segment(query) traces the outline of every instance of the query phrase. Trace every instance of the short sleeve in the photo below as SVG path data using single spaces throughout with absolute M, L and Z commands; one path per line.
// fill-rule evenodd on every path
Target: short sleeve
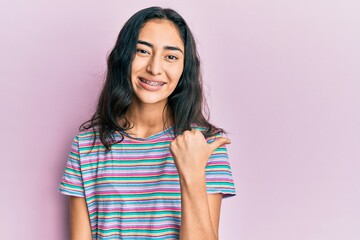
M 60 185 L 58 189 L 58 192 L 63 194 L 68 195 L 80 197 L 84 197 L 85 196 L 82 176 L 80 168 L 79 142 L 79 139 L 77 134 L 74 138 L 65 168 L 65 169 L 64 173 L 60 182 Z
M 207 163 L 206 168 L 206 180 L 207 190 L 208 194 L 215 193 L 222 193 L 224 198 L 232 197 L 236 195 L 236 191 L 229 161 L 226 146 L 224 145 L 215 150 L 210 157 Z M 222 135 L 218 134 L 214 137 L 208 138 L 207 141 L 209 143 L 213 142 L 216 138 Z

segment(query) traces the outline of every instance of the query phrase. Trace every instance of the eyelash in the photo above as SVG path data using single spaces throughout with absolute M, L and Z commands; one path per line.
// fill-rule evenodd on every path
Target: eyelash
M 150 53 L 148 51 L 141 49 L 137 49 L 136 51 L 143 54 Z
M 169 55 L 168 57 L 174 57 L 172 58 L 168 58 L 171 60 L 177 60 L 178 58 L 177 57 L 173 55 Z
M 145 50 L 141 49 L 137 49 L 136 51 L 142 54 L 149 54 L 149 52 Z M 177 57 L 173 55 L 168 55 L 167 58 L 171 60 L 178 60 L 178 57 Z

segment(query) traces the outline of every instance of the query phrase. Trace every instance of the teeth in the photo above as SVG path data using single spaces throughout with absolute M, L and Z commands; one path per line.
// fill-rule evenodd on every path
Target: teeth
M 161 86 L 165 83 L 159 82 L 155 82 L 143 79 L 141 79 L 141 81 L 152 86 Z

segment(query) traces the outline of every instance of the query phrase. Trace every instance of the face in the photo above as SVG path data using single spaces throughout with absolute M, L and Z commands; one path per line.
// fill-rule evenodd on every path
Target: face
M 140 104 L 157 104 L 164 106 L 167 101 L 168 97 L 174 90 L 178 83 L 184 67 L 184 45 L 181 39 L 178 31 L 173 23 L 167 20 L 156 19 L 147 22 L 140 31 L 135 55 L 132 64 L 131 80 L 135 95 L 135 103 Z

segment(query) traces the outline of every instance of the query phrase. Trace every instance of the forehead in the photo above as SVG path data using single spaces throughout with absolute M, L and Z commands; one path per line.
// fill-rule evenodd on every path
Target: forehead
M 139 40 L 147 41 L 151 43 L 155 46 L 161 46 L 172 45 L 180 47 L 183 51 L 184 46 L 183 42 L 180 36 L 180 34 L 177 28 L 171 21 L 162 19 L 154 19 L 146 22 L 142 28 L 139 33 Z

